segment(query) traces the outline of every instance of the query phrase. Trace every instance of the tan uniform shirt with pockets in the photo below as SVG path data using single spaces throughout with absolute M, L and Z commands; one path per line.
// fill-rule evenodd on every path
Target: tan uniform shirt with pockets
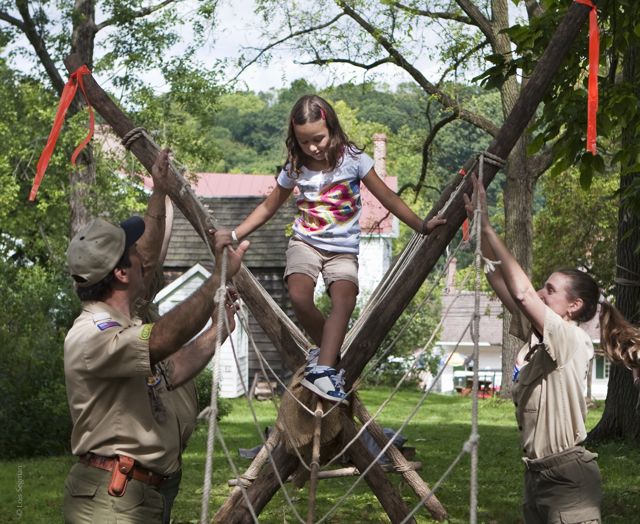
M 149 352 L 149 339 L 152 325 L 128 318 L 102 302 L 84 302 L 82 311 L 67 335 L 64 346 L 64 363 L 67 394 L 73 425 L 71 443 L 73 455 L 82 455 L 89 452 L 104 456 L 124 455 L 132 457 L 144 467 L 163 475 L 171 474 L 180 468 L 180 454 L 193 427 L 184 428 L 185 422 L 196 409 L 193 384 L 179 395 L 168 391 L 164 375 L 151 370 Z
M 587 412 L 585 399 L 586 383 L 589 362 L 594 354 L 592 342 L 588 334 L 575 323 L 563 319 L 547 306 L 544 321 L 543 343 L 539 344 L 529 361 L 520 371 L 517 381 L 513 385 L 512 392 L 524 455 L 531 459 L 542 458 L 565 450 L 582 443 L 586 437 L 585 421 Z

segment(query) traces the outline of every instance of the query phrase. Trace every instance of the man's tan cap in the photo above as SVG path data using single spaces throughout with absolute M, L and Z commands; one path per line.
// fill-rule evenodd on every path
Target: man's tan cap
M 143 219 L 138 216 L 132 216 L 117 226 L 101 218 L 95 219 L 77 233 L 71 241 L 67 250 L 67 261 L 70 272 L 78 287 L 86 287 L 98 283 L 113 270 L 122 256 L 126 248 L 134 244 L 142 235 L 145 227 Z

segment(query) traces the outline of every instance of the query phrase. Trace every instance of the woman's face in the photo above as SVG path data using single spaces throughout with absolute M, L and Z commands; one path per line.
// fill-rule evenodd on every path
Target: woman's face
M 330 141 L 330 136 L 329 131 L 324 120 L 319 120 L 314 122 L 298 125 L 294 125 L 294 132 L 297 142 L 304 153 L 311 158 L 317 161 L 322 161 L 326 159 L 326 150 Z
M 570 285 L 570 277 L 562 273 L 556 272 L 549 276 L 543 287 L 537 293 L 541 300 L 551 309 L 561 317 L 568 320 L 572 318 L 572 314 L 576 312 L 581 307 L 582 301 L 578 299 L 571 300 L 567 292 Z

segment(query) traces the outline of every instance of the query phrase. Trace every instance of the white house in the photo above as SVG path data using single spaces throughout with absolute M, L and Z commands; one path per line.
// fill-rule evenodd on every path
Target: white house
M 457 290 L 454 284 L 455 266 L 456 262 L 454 258 L 449 265 L 445 292 L 442 297 L 442 315 L 446 315 L 440 336 L 434 350 L 440 353 L 443 365 L 449 355 L 454 352 L 439 381 L 434 387 L 437 391 L 444 392 L 460 391 L 467 386 L 472 375 L 472 357 L 474 346 L 470 328 L 475 305 L 475 296 L 474 292 Z M 486 293 L 481 293 L 480 298 L 479 357 L 479 376 L 481 385 L 494 389 L 500 388 L 502 381 L 502 306 L 499 300 Z M 596 399 L 606 399 L 610 364 L 598 349 L 599 343 L 599 326 L 597 316 L 592 321 L 582 326 L 592 339 L 596 352 L 592 367 L 591 380 L 591 396 Z M 426 383 L 431 384 L 428 377 Z
M 231 335 L 221 346 L 220 361 L 220 393 L 221 397 L 233 398 L 243 395 L 246 388 L 250 388 L 248 372 L 248 338 L 246 332 L 239 327 Z M 159 312 L 162 316 L 190 295 L 212 274 L 200 264 L 197 264 L 165 287 L 157 294 L 154 302 L 158 305 Z M 207 329 L 212 324 L 210 320 L 203 329 Z M 240 326 L 240 322 L 236 315 L 236 324 Z

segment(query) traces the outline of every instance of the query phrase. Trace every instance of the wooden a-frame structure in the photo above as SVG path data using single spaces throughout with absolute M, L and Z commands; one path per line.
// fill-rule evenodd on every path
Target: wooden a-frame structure
M 449 184 L 427 217 L 432 217 L 441 210 L 460 183 L 463 191 L 457 192 L 445 212 L 446 224 L 438 228 L 406 256 L 401 267 L 397 264 L 389 270 L 397 273 L 391 287 L 371 302 L 348 334 L 342 350 L 343 356 L 340 367 L 345 369 L 348 389 L 374 355 L 379 345 L 426 278 L 466 217 L 462 199 L 462 193 L 471 194 L 471 181 L 458 177 Z M 590 7 L 574 2 L 569 8 L 508 117 L 487 150 L 492 155 L 503 159 L 507 157 L 528 124 L 589 14 Z M 309 346 L 303 334 L 268 295 L 244 266 L 235 278 L 238 289 L 249 308 L 280 353 L 285 365 L 293 372 L 304 363 L 303 353 L 298 349 Z M 281 486 L 275 468 L 281 479 L 285 479 L 297 469 L 299 458 L 289 453 L 282 439 L 275 439 L 268 463 L 260 468 L 257 476 L 246 489 L 246 496 L 258 515 Z M 362 443 L 357 441 L 349 448 L 351 460 L 360 471 L 370 468 L 364 478 L 381 503 L 392 522 L 401 522 L 409 513 L 409 509 L 380 466 L 371 464 L 372 458 Z M 180 174 L 171 168 L 169 196 L 206 242 L 212 241 L 203 232 L 213 227 L 212 219 Z M 90 74 L 84 78 L 87 97 L 91 104 L 122 139 L 136 127 L 99 86 Z M 236 488 L 215 515 L 214 521 L 227 524 L 251 522 L 252 518 L 240 488 Z M 408 465 L 400 452 L 391 445 L 387 453 L 418 497 L 423 500 L 430 492 L 428 486 Z M 144 134 L 130 144 L 130 149 L 149 172 L 160 148 Z M 341 408 L 340 420 L 344 437 L 349 441 L 357 432 L 353 418 Z M 437 521 L 446 518 L 446 511 L 433 495 L 425 503 L 426 508 Z M 367 427 L 380 446 L 384 447 L 388 442 L 380 426 L 374 421 Z M 490 184 L 499 168 L 488 163 L 484 166 L 483 179 L 485 186 Z M 370 417 L 354 394 L 355 415 L 364 423 Z M 77 55 L 71 55 L 64 62 L 71 73 L 82 65 Z M 472 158 L 465 167 L 466 171 L 476 169 Z

